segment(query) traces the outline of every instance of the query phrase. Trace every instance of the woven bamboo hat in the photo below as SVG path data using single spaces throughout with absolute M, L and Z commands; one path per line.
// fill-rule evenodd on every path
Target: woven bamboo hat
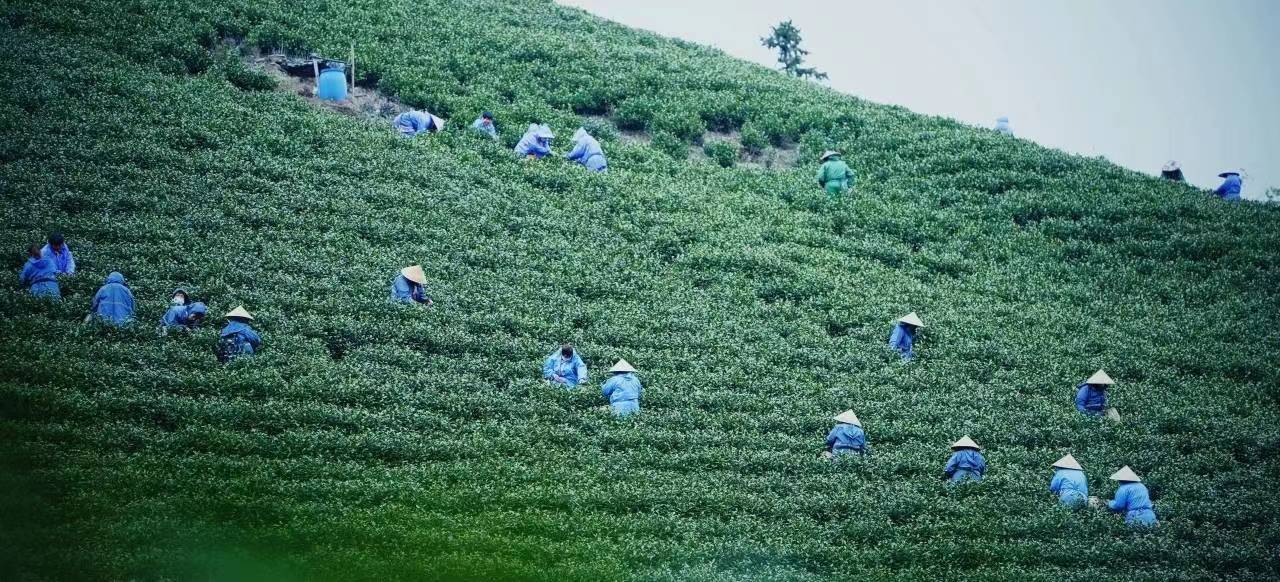
M 400 272 L 402 276 L 411 281 L 420 285 L 425 285 L 426 281 L 425 274 L 421 266 L 417 265 L 407 267 L 403 268 Z
M 971 448 L 979 451 L 982 448 L 967 435 L 962 438 L 951 445 L 951 449 Z
M 1071 454 L 1067 454 L 1052 465 L 1053 467 L 1058 468 L 1066 469 L 1083 470 L 1082 467 Z
M 242 306 L 238 306 L 230 312 L 225 315 L 226 318 L 239 318 L 249 320 L 254 320 L 253 316 Z
M 1103 370 L 1100 369 L 1086 380 L 1086 384 L 1101 385 L 1114 385 L 1115 381 Z
M 924 328 L 925 326 L 922 320 L 918 316 L 916 312 L 912 312 L 897 320 L 900 322 L 915 326 L 915 327 Z
M 847 410 L 835 416 L 834 418 L 837 422 L 849 424 L 861 427 L 861 424 L 855 413 L 851 410 Z
M 824 163 L 828 159 L 833 156 L 841 155 L 840 152 L 832 150 L 827 150 L 820 156 L 819 161 Z
M 1136 473 L 1131 470 L 1129 466 L 1125 465 L 1115 473 L 1110 476 L 1111 480 L 1126 482 L 1141 482 L 1141 478 Z
M 629 364 L 625 359 L 620 359 L 609 371 L 612 373 L 631 373 L 636 372 L 636 369 Z

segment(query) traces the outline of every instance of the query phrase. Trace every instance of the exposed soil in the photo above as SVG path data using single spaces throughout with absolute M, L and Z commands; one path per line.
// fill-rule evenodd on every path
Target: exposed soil
M 269 75 L 277 81 L 277 90 L 295 93 L 314 105 L 348 115 L 369 118 L 389 119 L 409 109 L 393 98 L 385 96 L 375 88 L 358 85 L 349 89 L 347 99 L 340 101 L 322 100 L 315 96 L 315 70 L 309 57 L 299 57 L 276 51 L 266 52 L 259 50 L 250 50 L 242 57 L 246 65 Z

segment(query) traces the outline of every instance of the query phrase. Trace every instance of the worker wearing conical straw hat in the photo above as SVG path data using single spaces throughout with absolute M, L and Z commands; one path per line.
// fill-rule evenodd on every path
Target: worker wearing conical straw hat
M 1241 198 L 1242 188 L 1243 170 L 1228 170 L 1218 175 L 1225 180 L 1218 188 L 1214 190 L 1214 194 L 1223 200 L 1232 201 L 1239 201 Z
M 624 359 L 620 359 L 608 372 L 612 375 L 604 384 L 602 388 L 603 396 L 609 400 L 609 406 L 614 415 L 621 417 L 628 416 L 640 411 L 639 400 L 643 390 L 640 382 L 636 376 L 636 370 Z
M 1126 465 L 1109 478 L 1120 483 L 1113 499 L 1107 503 L 1107 507 L 1111 512 L 1124 513 L 1126 523 L 1132 526 L 1153 526 L 1157 524 L 1157 520 L 1147 487 L 1141 482 L 1141 478 Z
M 896 321 L 889 340 L 889 347 L 900 354 L 903 360 L 911 360 L 914 356 L 913 346 L 915 333 L 919 329 L 925 327 L 924 323 L 914 311 Z
M 944 478 L 950 479 L 951 483 L 959 483 L 969 480 L 977 481 L 982 479 L 986 468 L 986 461 L 980 452 L 980 446 L 967 435 L 951 445 L 953 452 L 944 469 Z
M 587 368 L 580 356 L 571 344 L 566 343 L 549 355 L 544 361 L 543 372 L 544 379 L 550 383 L 562 385 L 568 388 L 572 388 L 587 382 Z
M 1077 392 L 1074 404 L 1079 412 L 1092 416 L 1101 416 L 1106 413 L 1107 403 L 1107 388 L 1115 383 L 1107 373 L 1101 369 L 1077 386 Z
M 218 356 L 219 360 L 226 362 L 241 356 L 252 355 L 261 348 L 262 340 L 249 323 L 255 319 L 243 306 L 239 306 L 225 315 L 228 324 L 219 332 Z
M 824 456 L 831 458 L 841 455 L 850 455 L 854 454 L 865 455 L 867 447 L 866 437 L 860 421 L 852 410 L 847 410 L 833 417 L 837 424 L 829 433 L 826 439 L 826 452 Z
M 1054 472 L 1049 488 L 1051 492 L 1058 495 L 1060 504 L 1073 509 L 1083 507 L 1087 501 L 1088 495 L 1087 479 L 1082 467 L 1071 454 L 1067 454 L 1052 465 Z
M 1163 166 L 1161 176 L 1167 180 L 1177 182 L 1185 182 L 1185 177 L 1180 165 L 1177 161 L 1171 160 Z
M 819 160 L 821 165 L 817 174 L 817 183 L 826 191 L 829 200 L 837 200 L 856 185 L 856 176 L 852 169 L 842 159 L 839 151 L 828 150 L 822 154 Z
M 413 265 L 402 269 L 392 282 L 391 297 L 393 301 L 408 303 L 417 303 L 429 306 L 433 304 L 431 297 L 425 293 L 426 276 L 420 265 Z

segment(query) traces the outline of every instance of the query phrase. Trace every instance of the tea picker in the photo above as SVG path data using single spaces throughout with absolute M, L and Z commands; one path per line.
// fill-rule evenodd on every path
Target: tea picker
M 543 376 L 547 382 L 561 385 L 567 388 L 572 388 L 587 382 L 588 373 L 587 368 L 580 356 L 571 344 L 566 343 L 546 357 L 542 370 Z
M 1178 162 L 1173 160 L 1171 160 L 1162 167 L 1161 177 L 1167 180 L 1175 182 L 1185 182 L 1185 177 Z
M 426 280 L 424 271 L 420 265 L 414 265 L 403 268 L 393 280 L 391 291 L 391 299 L 398 302 L 422 304 L 428 306 L 433 305 L 433 300 L 425 291 Z
M 74 258 L 70 250 L 65 241 L 63 234 L 59 232 L 54 232 L 49 234 L 46 245 L 40 251 L 42 257 L 53 261 L 55 268 L 59 274 L 64 274 L 71 275 L 75 273 L 76 265 Z
M 852 410 L 847 410 L 833 417 L 837 424 L 829 433 L 826 439 L 826 449 L 822 455 L 827 458 L 832 459 L 842 455 L 865 455 L 867 451 L 866 437 L 860 421 Z
M 624 359 L 620 359 L 609 371 L 611 376 L 604 384 L 602 388 L 602 395 L 609 400 L 609 407 L 615 416 L 625 417 L 640 411 L 639 400 L 642 393 L 642 386 L 636 375 L 636 370 Z
M 951 446 L 953 453 L 944 468 L 944 479 L 950 479 L 950 483 L 960 483 L 968 480 L 981 481 L 986 469 L 986 462 L 980 451 L 979 445 L 966 435 Z
M 1154 526 L 1158 523 L 1147 487 L 1141 482 L 1141 478 L 1126 465 L 1109 478 L 1120 483 L 1113 499 L 1107 503 L 1107 509 L 1112 512 L 1125 514 L 1125 521 L 1128 525 L 1141 527 Z M 1097 507 L 1102 505 L 1101 500 L 1092 496 L 1089 501 L 1090 506 Z
M 579 128 L 572 137 L 573 143 L 573 149 L 566 155 L 566 159 L 579 163 L 588 169 L 597 172 L 607 172 L 607 162 L 599 142 L 583 128 Z
M 1220 174 L 1219 177 L 1224 178 L 1224 181 L 1213 193 L 1220 198 L 1227 201 L 1238 201 L 1241 199 L 1243 170 L 1229 170 Z
M 926 327 L 922 321 L 914 311 L 896 321 L 889 340 L 889 347 L 900 354 L 903 360 L 909 361 L 914 357 L 913 346 L 916 330 Z
M 439 132 L 443 130 L 445 122 L 442 118 L 424 111 L 412 110 L 398 115 L 393 119 L 393 126 L 402 136 L 413 137 L 423 133 Z
M 1075 399 L 1075 405 L 1077 410 L 1089 416 L 1105 416 L 1114 421 L 1119 421 L 1119 413 L 1113 408 L 1107 409 L 1108 387 L 1116 383 L 1105 371 L 1100 369 L 1082 383 L 1077 386 L 1078 390 Z
M 1067 454 L 1052 465 L 1054 472 L 1049 488 L 1050 492 L 1058 495 L 1060 504 L 1066 507 L 1076 509 L 1084 506 L 1088 497 L 1088 488 L 1087 479 L 1082 467 L 1071 454 Z
M 493 113 L 486 111 L 471 124 L 472 129 L 479 133 L 489 136 L 490 138 L 497 139 L 498 135 L 493 119 Z
M 550 154 L 550 143 L 555 136 L 547 125 L 536 122 L 530 125 L 514 149 L 517 155 L 529 159 L 540 159 Z
M 1002 116 L 997 118 L 994 130 L 999 134 L 1012 137 L 1014 134 L 1011 128 L 1008 116 Z
M 41 247 L 38 243 L 28 246 L 28 258 L 19 274 L 19 282 L 22 287 L 29 288 L 31 295 L 45 297 L 56 299 L 61 299 L 60 288 L 57 279 L 58 273 L 53 260 L 43 257 L 41 251 Z
M 199 326 L 204 320 L 207 314 L 207 308 L 203 302 L 195 302 L 188 305 L 189 295 L 185 289 L 179 288 L 174 291 L 171 300 L 171 305 L 162 318 L 163 330 L 174 329 L 188 330 Z
M 829 150 L 822 154 L 819 160 L 821 164 L 817 174 L 817 182 L 827 193 L 829 199 L 837 199 L 854 187 L 856 182 L 856 176 L 850 167 L 843 161 L 840 152 Z
M 125 278 L 121 273 L 112 271 L 106 279 L 103 286 L 97 291 L 92 300 L 91 312 L 86 318 L 86 322 L 96 317 L 105 322 L 114 325 L 124 325 L 133 320 L 135 306 L 133 294 L 126 284 Z
M 252 355 L 261 348 L 262 342 L 260 336 L 249 324 L 255 319 L 243 306 L 239 306 L 225 315 L 228 322 L 220 332 L 217 353 L 219 361 L 226 362 L 242 356 Z

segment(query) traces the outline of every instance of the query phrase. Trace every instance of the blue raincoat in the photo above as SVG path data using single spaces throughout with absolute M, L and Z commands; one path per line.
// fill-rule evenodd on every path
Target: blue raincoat
M 914 357 L 913 346 L 913 341 L 916 328 L 906 323 L 898 322 L 895 326 L 891 334 L 889 341 L 889 347 L 900 353 L 904 360 L 910 360 Z
M 202 302 L 196 302 L 189 305 L 173 305 L 166 312 L 163 317 L 162 322 L 165 327 L 192 327 L 198 322 L 193 320 L 193 316 L 198 314 L 203 317 L 207 314 L 207 307 Z
M 1085 414 L 1093 416 L 1099 416 L 1105 413 L 1107 402 L 1107 391 L 1103 388 L 1097 385 L 1082 383 L 1078 387 L 1078 391 L 1075 399 L 1075 403 L 1077 410 Z
M 954 452 L 949 459 L 944 469 L 944 475 L 950 479 L 952 483 L 959 483 L 968 479 L 981 480 L 986 468 L 985 459 L 979 451 L 971 449 L 961 449 Z
M 1140 526 L 1155 526 L 1157 521 L 1149 495 L 1148 490 L 1145 485 L 1139 482 L 1122 482 L 1117 489 L 1114 499 L 1107 504 L 1111 512 L 1124 512 L 1126 524 Z
M 92 311 L 96 316 L 109 323 L 120 325 L 127 323 L 133 319 L 134 309 L 134 298 L 125 281 L 125 277 L 120 272 L 112 272 L 108 276 L 104 285 L 97 291 L 92 301 Z
M 1224 176 L 1224 182 L 1213 192 L 1219 197 L 1227 201 L 1238 201 L 1241 199 L 1242 185 L 1242 180 L 1239 174 L 1232 173 Z
M 615 375 L 605 382 L 602 388 L 603 396 L 609 399 L 611 409 L 616 416 L 627 416 L 640 410 L 638 401 L 642 392 L 642 385 L 634 373 L 628 372 Z
M 430 296 L 426 294 L 425 288 L 421 285 L 409 280 L 402 275 L 397 275 L 393 282 L 391 290 L 391 298 L 396 301 L 407 302 L 427 303 L 431 300 Z
M 71 275 L 75 273 L 76 265 L 75 261 L 69 246 L 63 243 L 61 252 L 55 252 L 48 243 L 41 248 L 41 257 L 52 260 L 58 273 Z
M 247 323 L 232 319 L 220 332 L 220 338 L 225 342 L 229 343 L 231 347 L 229 355 L 251 355 L 261 347 L 261 340 L 259 336 Z
M 20 285 L 30 288 L 31 295 L 51 297 L 57 299 L 61 297 L 59 285 L 57 281 L 57 270 L 53 261 L 43 257 L 39 259 L 29 257 L 20 274 Z
M 565 358 L 561 355 L 560 350 L 556 350 L 547 357 L 542 368 L 543 375 L 546 380 L 563 384 L 569 387 L 574 387 L 587 381 L 587 368 L 575 349 L 571 358 Z
M 1074 508 L 1081 507 L 1087 503 L 1088 491 L 1087 479 L 1083 471 L 1074 469 L 1056 468 L 1049 487 L 1050 492 L 1057 494 L 1061 505 Z
M 565 156 L 568 160 L 577 162 L 593 171 L 602 172 L 607 170 L 607 162 L 599 142 L 585 131 L 580 129 L 574 136 L 574 148 Z
M 866 444 L 866 438 L 863 429 L 855 424 L 839 423 L 830 431 L 826 439 L 826 447 L 834 454 L 865 454 Z
M 532 154 L 535 158 L 540 159 L 551 153 L 549 145 L 549 140 L 553 137 L 549 129 L 544 126 L 535 125 L 531 124 L 528 129 L 514 149 L 519 156 L 524 157 Z
M 489 123 L 485 123 L 485 119 L 482 117 L 476 119 L 471 126 L 472 129 L 480 133 L 487 135 L 492 138 L 498 138 L 495 125 L 490 121 Z
M 399 114 L 394 118 L 393 123 L 394 127 L 404 136 L 415 136 L 420 133 L 434 131 L 438 129 L 432 116 L 426 112 L 414 110 Z

